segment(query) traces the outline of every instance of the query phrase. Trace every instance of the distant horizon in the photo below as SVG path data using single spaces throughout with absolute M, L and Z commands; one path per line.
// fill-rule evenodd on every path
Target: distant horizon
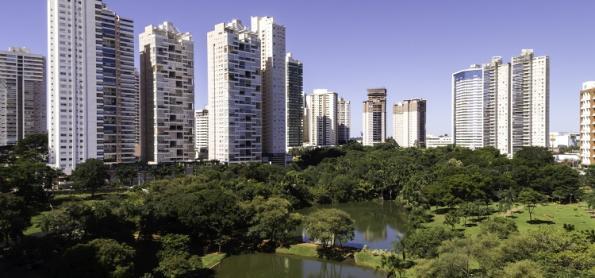
M 326 88 L 351 101 L 352 115 L 351 137 L 361 137 L 362 123 L 362 108 L 367 88 L 384 87 L 388 90 L 387 111 L 387 137 L 392 137 L 392 105 L 405 99 L 422 98 L 427 100 L 427 135 L 451 134 L 451 74 L 472 64 L 485 64 L 494 56 L 501 56 L 506 63 L 525 48 L 534 49 L 537 56 L 549 56 L 551 60 L 550 89 L 550 131 L 577 132 L 579 121 L 579 92 L 584 81 L 595 80 L 595 53 L 590 46 L 595 45 L 595 38 L 589 35 L 592 28 L 590 11 L 595 10 L 595 2 L 583 0 L 570 3 L 556 2 L 505 0 L 491 3 L 468 0 L 456 1 L 418 1 L 414 2 L 370 1 L 364 3 L 333 0 L 319 2 L 310 0 L 287 2 L 264 0 L 254 3 L 232 1 L 203 3 L 178 0 L 163 1 L 155 0 L 132 1 L 104 0 L 108 7 L 124 17 L 135 21 L 136 63 L 138 68 L 138 36 L 148 24 L 158 25 L 165 21 L 172 22 L 181 32 L 190 32 L 195 42 L 195 110 L 201 109 L 207 104 L 206 35 L 216 24 L 238 18 L 247 26 L 251 16 L 272 16 L 280 24 L 287 28 L 287 50 L 304 63 L 304 92 L 309 95 L 315 88 Z M 47 14 L 45 0 L 5 2 L 0 15 L 1 26 L 18 26 L 18 28 L 3 28 L 0 38 L 0 49 L 6 50 L 10 47 L 26 47 L 34 53 L 47 56 Z M 23 14 L 14 11 L 27 11 L 25 20 Z

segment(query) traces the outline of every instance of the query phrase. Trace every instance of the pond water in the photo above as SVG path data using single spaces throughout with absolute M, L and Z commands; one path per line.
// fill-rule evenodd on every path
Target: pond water
M 218 277 L 322 277 L 385 277 L 385 273 L 376 271 L 372 269 L 356 266 L 349 262 L 337 262 L 283 255 L 258 253 L 227 257 L 214 269 Z M 393 202 L 389 201 L 367 201 L 341 204 L 318 206 L 303 210 L 299 212 L 306 215 L 318 209 L 325 208 L 336 208 L 347 212 L 355 220 L 355 236 L 354 240 L 344 245 L 360 248 L 365 245 L 372 249 L 392 249 L 393 242 L 403 237 L 405 233 L 406 219 L 403 209 Z M 304 241 L 309 240 L 300 227 L 296 235 L 303 235 Z
M 339 204 L 317 206 L 299 211 L 303 214 L 306 215 L 318 209 L 325 208 L 334 208 L 342 210 L 348 213 L 354 219 L 355 233 L 355 239 L 343 245 L 359 248 L 361 248 L 365 245 L 371 249 L 393 249 L 393 242 L 400 240 L 405 235 L 406 219 L 405 211 L 393 201 L 366 201 L 364 202 L 358 202 Z M 310 240 L 304 232 L 303 237 L 304 241 Z
M 359 267 L 348 263 L 343 263 L 290 256 L 261 253 L 256 253 L 227 257 L 219 265 L 214 268 L 217 277 L 239 278 L 244 277 L 248 278 L 259 277 L 267 278 L 272 277 L 338 277 L 349 277 L 376 278 L 385 277 L 385 273 L 366 268 Z

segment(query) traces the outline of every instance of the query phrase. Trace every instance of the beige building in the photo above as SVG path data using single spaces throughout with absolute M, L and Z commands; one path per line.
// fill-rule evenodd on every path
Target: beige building
M 412 99 L 410 100 L 405 100 L 393 106 L 393 126 L 394 138 L 400 147 L 425 147 L 426 139 L 426 100 L 420 99 Z
M 595 81 L 584 82 L 580 94 L 580 138 L 579 142 L 580 152 L 580 160 L 582 165 L 588 166 L 595 163 L 595 86 Z
M 337 93 L 324 89 L 315 89 L 313 94 L 307 96 L 308 111 L 308 121 L 310 146 L 332 146 L 337 145 L 337 102 L 338 100 Z
M 386 139 L 386 104 L 387 90 L 384 88 L 374 88 L 372 89 L 368 89 L 368 99 L 364 101 L 363 114 L 363 137 L 362 139 L 363 145 L 370 146 L 380 143 L 384 143 Z

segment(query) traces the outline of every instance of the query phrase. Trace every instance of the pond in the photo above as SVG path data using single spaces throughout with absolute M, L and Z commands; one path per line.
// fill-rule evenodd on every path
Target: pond
M 386 274 L 372 269 L 360 267 L 347 263 L 343 263 L 291 256 L 261 253 L 255 253 L 228 257 L 223 260 L 219 265 L 214 268 L 217 277 L 231 277 L 235 278 L 242 277 L 261 277 L 265 278 L 274 277 L 350 277 L 376 278 L 385 277 Z
M 359 248 L 361 248 L 365 245 L 371 249 L 393 249 L 393 241 L 397 241 L 405 235 L 406 219 L 405 211 L 393 201 L 366 201 L 364 202 L 356 202 L 340 204 L 326 205 L 321 205 L 299 211 L 303 214 L 306 215 L 318 209 L 325 208 L 334 208 L 342 210 L 348 213 L 354 219 L 355 233 L 355 239 L 343 245 Z M 307 235 L 303 232 L 303 241 L 309 241 Z

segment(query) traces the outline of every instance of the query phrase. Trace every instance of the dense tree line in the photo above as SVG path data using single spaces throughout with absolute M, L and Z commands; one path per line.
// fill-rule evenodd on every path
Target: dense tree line
M 504 207 L 514 202 L 523 202 L 528 206 L 547 200 L 568 203 L 593 198 L 581 194 L 581 185 L 591 186 L 595 178 L 595 171 L 588 169 L 582 180 L 575 169 L 554 163 L 551 153 L 544 148 L 524 148 L 511 160 L 491 148 L 475 150 L 453 147 L 431 149 L 401 148 L 392 143 L 367 148 L 353 142 L 342 147 L 304 150 L 297 161 L 285 167 L 263 164 L 229 165 L 212 162 L 191 164 L 192 174 L 188 174 L 189 165 L 168 165 L 153 167 L 137 164 L 106 167 L 101 161 L 90 160 L 80 165 L 70 178 L 73 188 L 94 194 L 104 186 L 129 186 L 129 191 L 119 194 L 106 194 L 88 201 L 57 204 L 48 190 L 60 173 L 46 166 L 47 148 L 40 137 L 25 140 L 1 156 L 4 165 L 0 168 L 0 228 L 4 245 L 11 245 L 4 257 L 4 264 L 22 265 L 45 274 L 64 277 L 65 269 L 71 268 L 77 271 L 69 274 L 96 273 L 96 277 L 114 276 L 185 277 L 206 274 L 198 256 L 214 251 L 237 252 L 249 250 L 268 250 L 290 242 L 296 227 L 302 223 L 323 245 L 344 242 L 353 237 L 353 221 L 341 211 L 321 211 L 308 216 L 299 215 L 296 210 L 318 204 L 376 199 L 396 200 L 410 210 L 409 217 L 413 232 L 401 246 L 403 266 L 408 266 L 407 250 L 417 249 L 409 256 L 432 259 L 445 250 L 441 244 L 460 238 L 456 231 L 444 229 L 425 236 L 418 225 L 428 220 L 427 208 L 436 204 L 460 212 L 449 216 L 450 222 L 466 221 L 466 217 L 480 217 L 481 212 L 489 203 L 498 202 Z M 23 238 L 23 230 L 29 225 L 32 213 L 44 211 L 38 222 L 44 236 Z M 140 186 L 132 186 L 140 172 L 149 172 L 155 179 Z M 530 264 L 540 260 L 529 258 L 525 261 L 505 261 L 496 268 L 508 267 L 507 263 Z M 433 248 L 419 250 L 417 242 L 432 241 Z M 490 227 L 497 236 L 509 235 L 498 228 Z M 430 272 L 432 264 L 423 264 Z

